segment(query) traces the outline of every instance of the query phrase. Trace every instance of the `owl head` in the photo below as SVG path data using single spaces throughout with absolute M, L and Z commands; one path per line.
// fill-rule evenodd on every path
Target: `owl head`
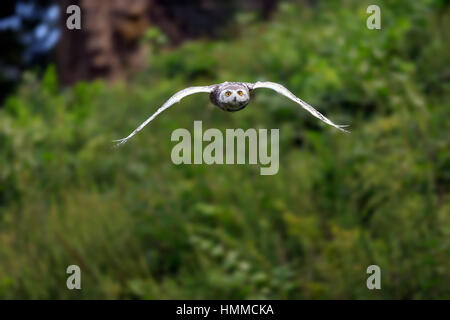
M 216 101 L 218 106 L 227 111 L 236 111 L 240 110 L 246 106 L 249 102 L 250 98 L 250 93 L 248 87 L 243 84 L 237 83 L 225 83 L 216 91 Z

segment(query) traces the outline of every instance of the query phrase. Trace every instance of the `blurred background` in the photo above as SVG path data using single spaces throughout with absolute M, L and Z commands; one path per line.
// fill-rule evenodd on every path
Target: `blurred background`
M 4 1 L 0 18 L 0 255 L 0 298 L 20 299 L 450 299 L 450 2 L 445 0 L 397 1 L 392 0 L 298 1 L 243 0 L 237 1 L 114 0 Z M 192 130 L 194 120 L 203 120 L 203 128 L 280 128 L 280 171 L 274 176 L 260 176 L 258 165 L 174 165 L 171 160 L 171 132 L 178 127 Z M 349 136 L 323 124 L 284 97 L 262 89 L 248 107 L 238 113 L 226 113 L 209 103 L 207 95 L 195 95 L 165 112 L 122 148 L 112 149 L 111 140 L 124 137 L 151 114 L 175 92 L 186 87 L 230 81 L 259 81 L 278 81 L 337 123 L 351 124 Z M 66 289 L 66 268 L 74 263 L 82 268 L 81 290 Z M 373 263 L 381 267 L 382 290 L 368 290 L 366 268 Z M 81 7 L 81 30 L 66 29 L 67 7 L 73 3 Z M 368 30 L 366 8 L 373 3 L 381 7 L 381 30 Z

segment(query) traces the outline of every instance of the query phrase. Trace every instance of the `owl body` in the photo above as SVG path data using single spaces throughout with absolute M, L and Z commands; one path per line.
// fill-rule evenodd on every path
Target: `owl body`
M 345 125 L 337 125 L 323 115 L 307 103 L 296 96 L 281 84 L 270 82 L 261 82 L 259 81 L 255 83 L 243 82 L 227 82 L 206 86 L 188 87 L 176 93 L 171 97 L 155 112 L 130 134 L 126 137 L 115 141 L 119 145 L 126 143 L 129 139 L 137 133 L 162 112 L 185 97 L 197 93 L 209 93 L 211 102 L 223 110 L 231 112 L 239 111 L 247 106 L 250 100 L 250 93 L 259 88 L 268 88 L 288 98 L 299 105 L 310 113 L 315 117 L 328 124 L 344 132 L 348 132 L 344 129 Z
M 242 109 L 247 106 L 250 100 L 250 91 L 247 85 L 243 83 L 239 82 L 225 82 L 220 84 L 216 85 L 210 94 L 210 99 L 213 104 L 226 111 L 233 112 L 238 111 Z

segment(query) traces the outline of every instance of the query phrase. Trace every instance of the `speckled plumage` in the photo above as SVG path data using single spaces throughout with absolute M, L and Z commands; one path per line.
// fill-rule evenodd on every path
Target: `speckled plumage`
M 251 92 L 258 88 L 269 88 L 285 96 L 298 104 L 317 118 L 326 123 L 344 132 L 349 132 L 344 129 L 345 125 L 337 125 L 323 115 L 307 103 L 296 96 L 286 88 L 278 83 L 270 82 L 258 82 L 254 83 L 238 82 L 226 82 L 207 86 L 190 87 L 180 91 L 175 94 L 167 101 L 153 114 L 129 135 L 123 139 L 115 140 L 118 145 L 124 144 L 158 115 L 163 111 L 187 96 L 201 92 L 210 93 L 210 99 L 212 103 L 223 110 L 231 112 L 238 111 L 247 106 L 251 98 Z
M 247 106 L 250 100 L 250 90 L 248 86 L 244 83 L 238 82 L 227 82 L 220 84 L 216 85 L 210 94 L 210 99 L 213 104 L 226 111 L 232 112 L 240 110 Z M 228 92 L 230 95 L 226 96 Z

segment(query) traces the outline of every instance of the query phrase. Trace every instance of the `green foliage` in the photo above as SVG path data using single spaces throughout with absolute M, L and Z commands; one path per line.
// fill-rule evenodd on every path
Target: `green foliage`
M 130 84 L 81 83 L 60 92 L 54 70 L 49 68 L 41 82 L 29 73 L 17 94 L 9 98 L 0 112 L 0 298 L 137 298 L 142 299 L 259 298 L 294 299 L 355 298 L 361 299 L 450 298 L 450 215 L 450 171 L 449 38 L 450 12 L 432 1 L 382 1 L 382 30 L 366 29 L 366 1 L 328 1 L 314 10 L 284 2 L 271 23 L 251 24 L 245 18 L 246 28 L 234 41 L 192 42 L 170 52 L 154 51 L 149 58 L 150 66 Z M 204 127 L 229 128 L 280 128 L 280 172 L 273 176 L 259 176 L 259 167 L 252 165 L 173 165 L 170 159 L 172 130 L 182 127 L 192 130 L 193 120 L 203 120 Z M 207 105 L 207 95 L 191 96 L 162 115 L 121 149 L 112 149 L 111 140 L 128 134 L 176 91 L 187 86 L 227 81 L 279 81 L 338 123 L 351 123 L 351 135 L 344 135 L 318 121 L 283 97 L 261 90 L 246 110 L 228 114 Z M 65 287 L 67 265 L 78 264 L 82 270 L 82 291 L 70 291 Z M 382 269 L 382 291 L 366 289 L 366 268 L 375 263 Z M 155 29 L 147 35 L 150 41 L 162 37 Z

